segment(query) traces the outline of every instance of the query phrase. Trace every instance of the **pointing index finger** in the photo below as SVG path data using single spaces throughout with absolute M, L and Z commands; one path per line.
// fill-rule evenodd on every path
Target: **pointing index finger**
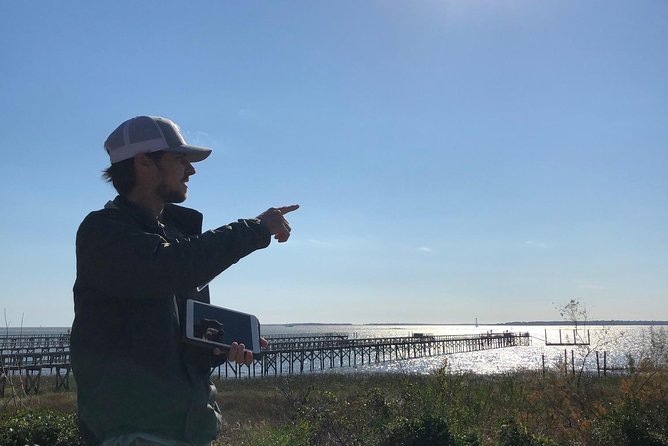
M 277 209 L 280 213 L 284 215 L 284 214 L 297 210 L 299 207 L 298 203 L 293 205 L 287 206 L 277 208 Z

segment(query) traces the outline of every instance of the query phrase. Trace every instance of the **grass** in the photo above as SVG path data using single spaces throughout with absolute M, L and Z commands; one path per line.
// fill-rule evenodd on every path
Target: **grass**
M 603 377 L 566 375 L 555 372 L 545 374 L 529 371 L 496 375 L 453 374 L 445 367 L 430 375 L 380 374 L 320 374 L 282 377 L 218 381 L 218 400 L 224 415 L 225 427 L 215 445 L 380 445 L 544 445 L 668 445 L 668 369 L 648 361 L 634 365 L 634 369 L 623 375 Z M 76 392 L 51 392 L 55 386 L 47 381 L 42 384 L 43 394 L 7 396 L 0 400 L 0 444 L 31 444 L 76 445 L 73 435 Z M 38 444 L 34 438 L 48 438 Z
M 217 445 L 247 444 L 258 445 L 373 445 L 405 444 L 500 445 L 668 445 L 668 380 L 664 369 L 637 371 L 632 375 L 601 378 L 590 376 L 576 378 L 556 373 L 523 372 L 490 376 L 448 373 L 447 368 L 428 376 L 402 375 L 345 375 L 331 374 L 251 381 L 223 383 L 220 395 L 227 425 Z

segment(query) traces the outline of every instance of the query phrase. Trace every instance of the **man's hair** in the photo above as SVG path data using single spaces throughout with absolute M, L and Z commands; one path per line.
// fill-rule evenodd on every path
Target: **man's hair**
M 125 196 L 129 194 L 134 188 L 136 184 L 136 176 L 134 168 L 134 157 L 113 164 L 102 172 L 102 176 L 105 181 L 112 183 L 114 187 L 120 195 Z M 153 152 L 145 153 L 146 156 L 156 162 L 158 162 L 164 154 L 164 151 Z

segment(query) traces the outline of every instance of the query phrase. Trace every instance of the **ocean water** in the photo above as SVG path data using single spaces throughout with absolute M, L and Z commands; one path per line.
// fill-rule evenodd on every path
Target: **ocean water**
M 331 370 L 346 373 L 356 370 L 399 373 L 429 373 L 446 366 L 451 372 L 470 372 L 489 374 L 513 371 L 523 369 L 542 370 L 544 359 L 546 367 L 563 367 L 564 351 L 570 365 L 571 358 L 575 358 L 575 368 L 596 371 L 597 367 L 595 351 L 599 351 L 599 364 L 603 366 L 603 352 L 607 352 L 607 368 L 619 368 L 627 366 L 630 358 L 637 362 L 652 355 L 661 354 L 664 362 L 668 340 L 668 326 L 625 325 L 604 326 L 588 325 L 574 333 L 572 325 L 555 326 L 499 325 L 365 325 L 358 324 L 306 325 L 281 325 L 270 324 L 262 326 L 262 334 L 268 336 L 322 334 L 342 334 L 352 338 L 394 337 L 411 336 L 415 333 L 441 335 L 483 334 L 489 332 L 528 332 L 531 337 L 531 345 L 476 352 L 458 353 L 448 355 L 389 362 L 359 366 L 352 370 L 348 368 Z M 68 327 L 40 327 L 36 328 L 10 328 L 0 330 L 0 335 L 30 335 L 68 333 Z M 546 342 L 558 343 L 561 335 L 561 341 L 568 342 L 576 338 L 580 342 L 589 340 L 589 345 L 565 346 L 549 346 Z

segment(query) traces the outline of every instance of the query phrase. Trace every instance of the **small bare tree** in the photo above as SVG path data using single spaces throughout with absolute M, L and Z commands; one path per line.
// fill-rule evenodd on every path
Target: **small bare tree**
M 577 376 L 577 385 L 579 385 L 586 366 L 587 359 L 594 353 L 597 347 L 590 344 L 590 338 L 588 334 L 585 330 L 588 320 L 588 312 L 585 304 L 578 299 L 571 299 L 568 303 L 556 307 L 560 315 L 564 320 L 572 324 L 574 328 L 573 333 L 574 338 L 573 343 L 578 350 L 578 355 L 581 359 L 581 363 L 578 369 Z
M 6 409 L 10 406 L 19 407 L 25 407 L 26 400 L 29 402 L 30 398 L 27 394 L 21 381 L 21 375 L 19 372 L 18 381 L 15 377 L 9 370 L 5 368 L 5 360 L 0 361 L 0 380 L 2 380 L 3 389 L 8 390 L 3 386 L 7 386 L 10 393 L 9 397 L 4 401 L 2 409 Z M 8 338 L 10 324 L 7 318 L 7 311 L 5 307 L 4 311 L 5 331 Z M 21 315 L 20 331 L 22 333 L 24 314 Z
M 586 326 L 588 317 L 586 306 L 578 299 L 571 299 L 567 304 L 557 307 L 561 317 L 566 320 L 572 323 L 577 331 L 579 322 L 582 326 Z

